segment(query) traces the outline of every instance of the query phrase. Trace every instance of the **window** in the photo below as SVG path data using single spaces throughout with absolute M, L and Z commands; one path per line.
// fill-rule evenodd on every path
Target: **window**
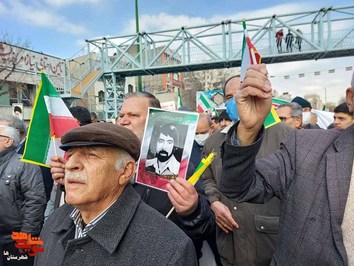
M 128 93 L 134 92 L 133 91 L 133 85 L 129 84 L 128 85 Z
M 99 103 L 105 102 L 104 101 L 104 97 L 105 99 L 104 94 L 104 90 L 103 92 L 102 90 L 98 92 L 98 99 Z

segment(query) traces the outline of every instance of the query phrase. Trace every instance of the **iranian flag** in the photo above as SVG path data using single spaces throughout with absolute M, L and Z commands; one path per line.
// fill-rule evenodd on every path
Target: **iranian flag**
M 252 43 L 247 31 L 246 27 L 246 23 L 244 19 L 243 22 L 243 26 L 244 32 L 242 50 L 241 72 L 240 75 L 241 82 L 244 80 L 245 74 L 248 66 L 251 65 L 256 64 L 260 64 L 261 62 L 261 57 L 257 50 Z
M 41 79 L 35 100 L 28 131 L 25 149 L 21 161 L 36 164 L 41 166 L 50 167 L 49 165 L 51 156 L 63 156 L 64 152 L 59 148 L 62 135 L 71 129 L 79 126 L 78 122 L 72 115 L 67 107 L 54 87 L 43 72 L 41 72 Z
M 203 113 L 208 111 L 208 110 L 212 108 L 211 103 L 210 105 L 210 100 L 206 94 L 205 93 L 201 93 L 198 100 L 197 110 L 199 113 Z
M 243 22 L 243 26 L 244 32 L 243 41 L 242 52 L 241 71 L 240 76 L 241 82 L 244 80 L 246 71 L 248 66 L 255 64 L 260 64 L 261 62 L 261 57 L 254 45 L 253 45 L 249 36 L 246 27 L 246 23 L 244 19 Z M 277 114 L 273 105 L 272 104 L 271 110 L 266 119 L 264 123 L 265 128 L 267 128 L 275 124 L 280 122 L 280 120 Z

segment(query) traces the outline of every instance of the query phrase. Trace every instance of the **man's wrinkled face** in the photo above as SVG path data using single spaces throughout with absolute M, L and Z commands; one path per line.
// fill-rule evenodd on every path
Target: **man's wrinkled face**
M 117 152 L 114 148 L 108 147 L 88 147 L 75 147 L 68 150 L 68 160 L 65 166 L 65 186 L 66 194 L 65 198 L 66 202 L 80 209 L 84 209 L 90 206 L 98 206 L 103 205 L 110 201 L 116 196 L 116 192 L 121 188 L 118 183 L 119 171 L 115 169 L 115 165 L 117 158 Z
M 149 103 L 149 99 L 140 97 L 130 97 L 123 102 L 122 106 L 117 122 L 119 125 L 125 127 L 134 132 L 137 137 L 138 137 L 140 141 L 142 140 L 146 121 L 148 113 Z
M 172 153 L 174 145 L 174 139 L 171 137 L 162 133 L 161 132 L 157 141 L 156 150 L 156 155 L 158 160 L 162 162 L 164 162 L 168 160 L 172 155 Z

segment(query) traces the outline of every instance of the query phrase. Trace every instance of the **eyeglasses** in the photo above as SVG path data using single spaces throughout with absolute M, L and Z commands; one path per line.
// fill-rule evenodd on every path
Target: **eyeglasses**
M 279 116 L 279 119 L 283 122 L 287 121 L 287 119 L 292 118 L 296 117 L 295 116 L 291 116 L 287 117 Z

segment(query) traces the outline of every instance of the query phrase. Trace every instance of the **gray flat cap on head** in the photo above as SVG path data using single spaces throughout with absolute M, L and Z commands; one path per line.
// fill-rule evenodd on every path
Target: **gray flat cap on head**
M 93 123 L 75 128 L 69 131 L 62 136 L 61 140 L 62 146 L 61 144 L 60 148 L 65 151 L 73 147 L 96 146 L 105 146 L 116 147 L 124 150 L 130 154 L 136 161 L 139 159 L 140 153 L 140 142 L 136 135 L 130 130 L 120 126 L 109 123 Z

